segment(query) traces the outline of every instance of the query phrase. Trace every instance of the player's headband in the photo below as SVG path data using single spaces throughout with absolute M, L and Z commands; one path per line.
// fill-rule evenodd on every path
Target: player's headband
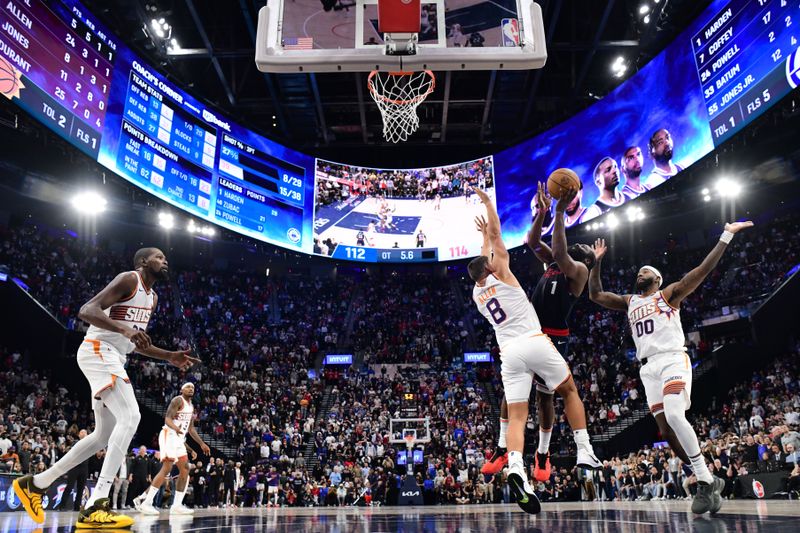
M 655 274 L 659 279 L 659 285 L 658 283 L 659 288 L 662 286 L 663 282 L 663 277 L 659 270 L 652 266 L 646 265 L 645 265 L 640 268 L 640 271 L 645 269 L 649 270 Z
M 180 390 L 182 390 L 187 387 L 190 386 L 193 388 L 194 388 L 194 384 L 191 382 L 186 382 L 181 386 Z

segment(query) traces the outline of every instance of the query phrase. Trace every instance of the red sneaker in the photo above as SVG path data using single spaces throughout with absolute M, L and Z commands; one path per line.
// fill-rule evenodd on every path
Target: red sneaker
M 494 475 L 500 472 L 508 463 L 508 454 L 504 448 L 497 448 L 491 460 L 485 463 L 484 464 L 481 469 L 481 473 L 487 475 Z
M 549 481 L 551 474 L 550 453 L 543 454 L 536 452 L 535 457 L 534 477 L 537 481 L 544 482 Z

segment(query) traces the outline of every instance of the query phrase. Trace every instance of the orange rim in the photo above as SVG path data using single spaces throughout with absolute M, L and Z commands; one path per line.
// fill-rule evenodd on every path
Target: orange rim
M 408 100 L 399 100 L 388 98 L 378 93 L 375 88 L 373 82 L 373 78 L 381 72 L 377 70 L 372 70 L 368 78 L 368 89 L 374 96 L 384 102 L 396 105 L 409 105 L 420 102 L 426 98 L 435 88 L 435 74 L 430 70 L 426 70 L 422 71 L 430 78 L 430 86 L 426 92 Z M 413 71 L 391 71 L 386 73 L 390 76 L 411 76 L 416 73 Z

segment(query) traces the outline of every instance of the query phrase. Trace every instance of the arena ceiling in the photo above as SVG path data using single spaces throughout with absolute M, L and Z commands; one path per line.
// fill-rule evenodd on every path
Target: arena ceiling
M 118 0 L 112 3 L 98 0 L 85 0 L 89 8 L 127 43 L 195 95 L 213 103 L 244 124 L 290 146 L 322 155 L 328 153 L 342 155 L 367 145 L 378 148 L 383 144 L 380 115 L 366 90 L 366 76 L 362 73 L 312 74 L 262 74 L 254 65 L 254 47 L 257 12 L 265 0 Z M 437 89 L 420 108 L 421 129 L 403 146 L 411 150 L 434 144 L 450 150 L 468 146 L 484 155 L 542 131 L 601 98 L 653 57 L 708 5 L 708 1 L 682 0 L 607 0 L 538 0 L 543 9 L 549 56 L 546 68 L 536 71 L 483 71 L 438 73 Z M 150 20 L 163 17 L 170 24 L 171 36 L 179 43 L 181 54 L 168 51 L 168 42 L 147 29 Z M 610 67 L 618 56 L 622 56 L 629 68 L 623 78 L 614 77 Z M 638 9 L 645 2 L 655 9 L 647 24 Z M 401 147 L 396 154 L 410 153 Z

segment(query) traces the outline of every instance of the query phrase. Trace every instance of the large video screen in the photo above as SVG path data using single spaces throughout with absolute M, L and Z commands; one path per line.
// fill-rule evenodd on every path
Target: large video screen
M 706 155 L 798 86 L 800 79 L 800 0 L 716 0 L 665 50 L 605 98 L 565 122 L 521 144 L 479 160 L 425 169 L 383 169 L 317 160 L 272 141 L 240 125 L 186 93 L 131 51 L 77 0 L 9 0 L 0 10 L 0 92 L 80 149 L 132 183 L 192 215 L 254 238 L 295 250 L 357 261 L 443 261 L 475 256 L 481 245 L 471 219 L 483 210 L 463 188 L 466 181 L 487 187 L 496 196 L 507 246 L 521 245 L 533 218 L 532 201 L 537 185 L 555 168 L 570 167 L 582 178 L 581 196 L 567 209 L 567 226 L 579 225 L 634 200 Z M 552 226 L 552 211 L 545 222 Z
M 471 188 L 478 187 L 493 197 L 496 188 L 492 157 L 441 167 L 410 169 L 380 169 L 343 164 L 317 159 L 316 164 L 315 216 L 314 225 L 314 253 L 331 256 L 335 258 L 380 262 L 449 260 L 479 255 L 483 237 L 475 230 L 474 217 L 485 213 L 485 209 Z
M 27 0 L 5 2 L 0 13 L 0 73 L 13 73 L 0 80 L 2 92 L 97 161 L 138 186 L 193 215 L 260 240 L 303 251 L 310 251 L 313 210 L 313 158 L 285 147 L 236 124 L 180 89 L 135 55 L 75 0 Z
M 566 227 L 579 225 L 629 202 L 669 179 L 710 152 L 798 85 L 800 81 L 800 28 L 800 2 L 783 0 L 717 0 L 670 45 L 636 74 L 596 104 L 544 133 L 495 155 L 496 173 L 501 176 L 497 202 L 506 243 L 508 247 L 522 245 L 535 213 L 534 198 L 538 182 L 546 180 L 551 171 L 562 167 L 572 168 L 581 178 L 582 190 L 566 211 Z M 552 231 L 554 204 L 545 219 L 545 232 Z

